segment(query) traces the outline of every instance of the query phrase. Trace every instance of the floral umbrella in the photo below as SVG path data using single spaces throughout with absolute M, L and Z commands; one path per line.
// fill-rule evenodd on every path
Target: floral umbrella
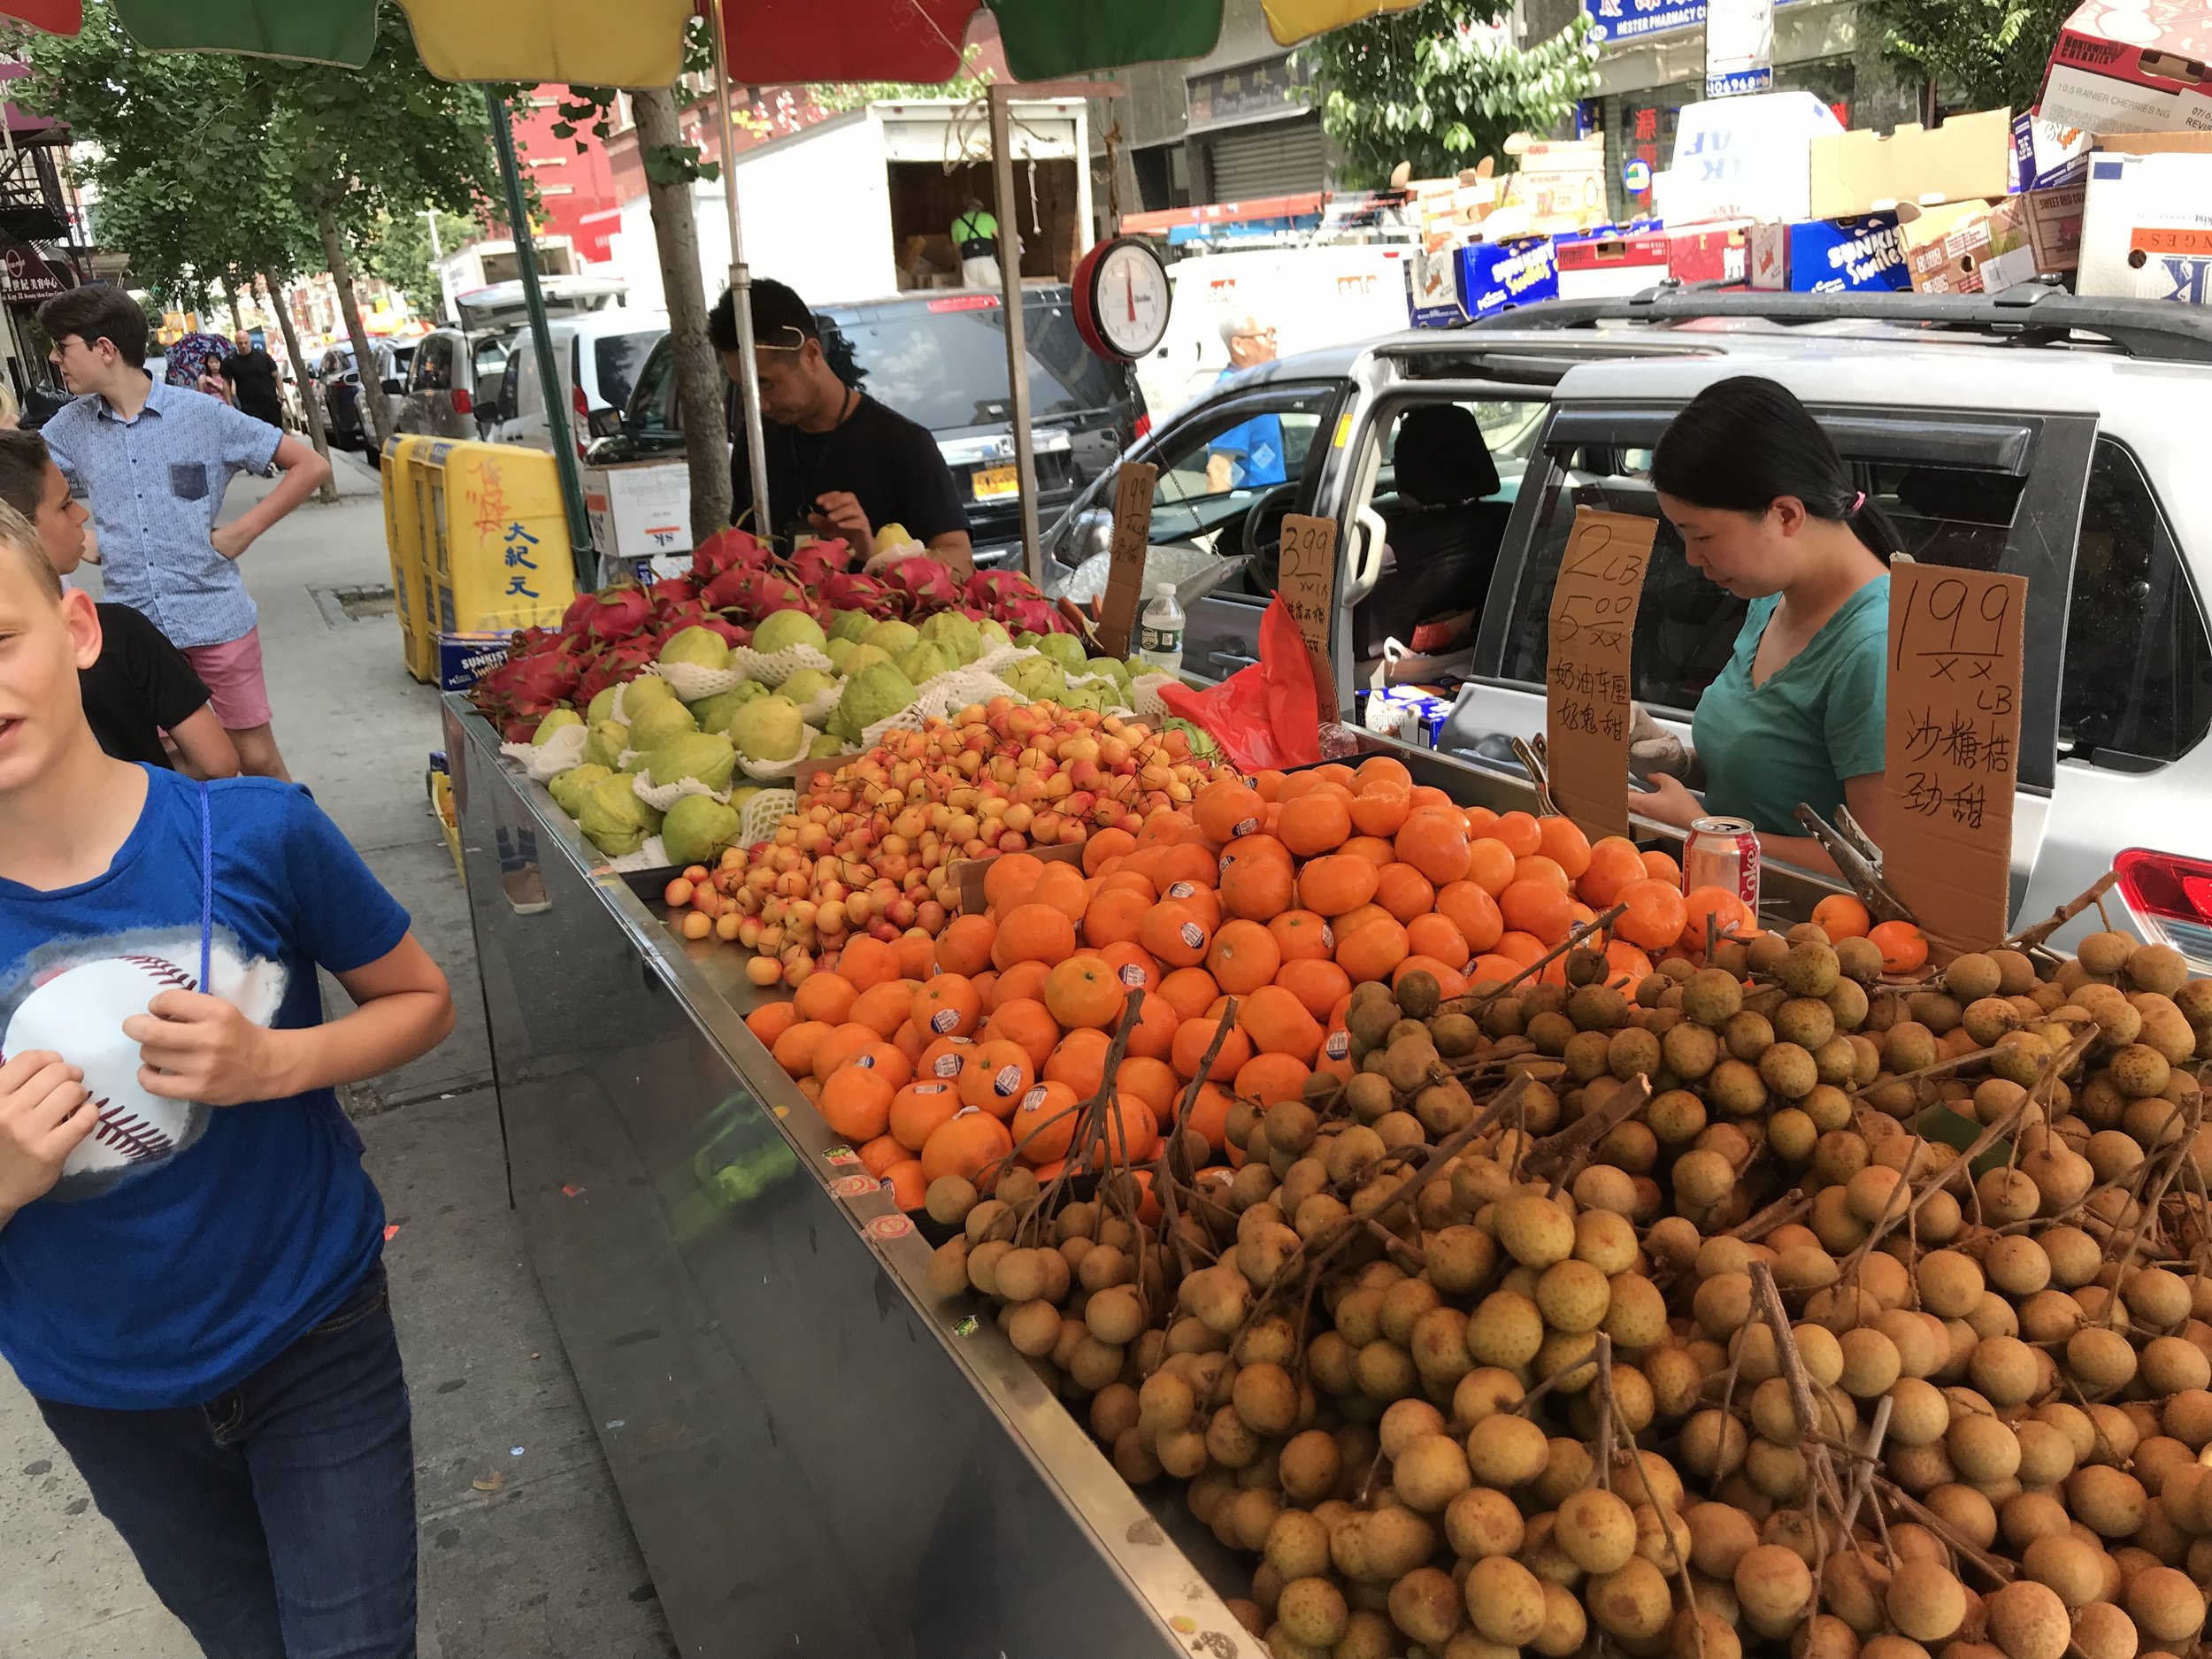
M 165 381 L 172 386 L 195 387 L 204 368 L 211 360 L 218 363 L 235 353 L 233 342 L 220 335 L 202 331 L 187 334 L 166 349 Z

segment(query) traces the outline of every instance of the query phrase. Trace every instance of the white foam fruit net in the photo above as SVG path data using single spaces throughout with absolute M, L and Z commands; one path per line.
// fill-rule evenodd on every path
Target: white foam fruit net
M 583 726 L 563 726 L 541 745 L 528 743 L 505 743 L 501 746 L 501 755 L 518 763 L 533 782 L 546 783 L 559 773 L 580 764 L 588 732 Z
M 772 840 L 787 816 L 796 810 L 797 796 L 793 789 L 764 789 L 749 800 L 741 810 L 741 828 L 735 844 L 748 847 Z
M 738 768 L 746 777 L 756 780 L 789 779 L 804 767 L 819 763 L 810 760 L 808 752 L 813 742 L 823 734 L 818 728 L 810 724 L 803 726 L 801 749 L 796 755 L 785 761 L 754 760 L 740 753 L 737 758 Z
M 663 785 L 655 785 L 643 772 L 632 774 L 634 791 L 638 797 L 657 810 L 665 813 L 676 802 L 687 796 L 699 795 L 726 803 L 731 792 L 727 787 L 717 790 L 693 778 L 680 779 Z
M 659 835 L 656 834 L 648 838 L 635 852 L 610 858 L 606 862 L 607 868 L 620 874 L 669 867 L 671 862 Z
M 1139 718 L 1155 726 L 1173 715 L 1171 711 L 1159 695 L 1161 687 L 1181 683 L 1176 676 L 1164 673 L 1152 673 L 1137 677 L 1133 682 L 1132 700 L 1134 714 Z

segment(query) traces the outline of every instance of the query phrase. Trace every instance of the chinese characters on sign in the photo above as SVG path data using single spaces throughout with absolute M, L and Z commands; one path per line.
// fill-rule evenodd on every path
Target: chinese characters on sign
M 504 564 L 509 572 L 507 595 L 540 598 L 540 592 L 529 585 L 531 574 L 540 568 L 533 555 L 539 545 L 539 538 L 526 531 L 519 520 L 509 524 L 504 534 Z
M 2019 742 L 2022 633 L 2027 584 L 2024 577 L 1921 565 L 1900 558 L 1892 570 L 1883 841 L 1886 879 L 1932 935 L 1962 950 L 1987 948 L 2004 937 L 2008 919 L 2012 814 Z
M 1578 507 L 1551 600 L 1547 678 L 1547 762 L 1553 800 L 1592 837 L 1627 833 L 1628 736 L 1631 711 L 1631 662 L 1637 613 L 1656 530 L 1655 519 Z
M 1332 660 L 1337 525 L 1333 519 L 1291 513 L 1282 519 L 1279 595 L 1298 625 L 1308 648 L 1315 675 L 1317 709 L 1325 721 L 1333 721 L 1340 711 Z
M 1116 480 L 1114 521 L 1109 559 L 1109 574 L 1100 609 L 1099 641 L 1108 654 L 1118 658 L 1128 657 L 1138 613 L 1148 599 L 1144 581 L 1153 495 L 1159 469 L 1153 465 L 1124 462 Z

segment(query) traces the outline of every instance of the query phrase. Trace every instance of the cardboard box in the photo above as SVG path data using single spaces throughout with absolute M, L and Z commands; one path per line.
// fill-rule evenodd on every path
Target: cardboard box
M 1670 247 L 1665 232 L 1656 227 L 1633 227 L 1620 228 L 1607 227 L 1597 231 L 1554 240 L 1560 296 L 1571 300 L 1632 295 L 1650 288 L 1669 274 Z
M 1546 237 L 1516 239 L 1502 242 L 1482 242 L 1450 249 L 1439 255 L 1418 253 L 1407 262 L 1409 315 L 1416 327 L 1455 326 L 1469 319 L 1491 316 L 1537 301 L 1560 297 L 1559 274 L 1552 239 Z
M 1605 151 L 1603 136 L 1561 142 L 1532 140 L 1518 133 L 1507 141 L 1506 152 L 1517 159 L 1517 170 L 1503 180 L 1499 211 L 1521 208 L 1526 216 L 1513 226 L 1516 235 L 1576 232 L 1604 223 L 1608 216 Z
M 2010 188 L 2015 193 L 2077 182 L 2085 177 L 2092 133 L 2051 121 L 2038 110 L 2015 115 L 2012 125 L 2013 167 Z
M 2058 125 L 2101 134 L 2212 130 L 2212 4 L 2206 0 L 2136 0 L 2131 6 L 2090 0 L 2070 16 L 2054 45 L 2038 108 L 2041 117 Z
M 1760 289 L 1808 293 L 1904 290 L 1910 287 L 1894 211 L 1835 220 L 1812 220 L 1752 227 L 1749 286 Z
M 640 559 L 682 553 L 693 547 L 689 519 L 689 477 L 687 463 L 680 460 L 626 463 L 584 468 L 582 481 L 594 543 L 600 554 L 621 559 Z
M 2085 296 L 2153 298 L 2200 305 L 2212 304 L 2212 133 L 2172 137 L 2142 155 L 2101 150 L 2092 156 L 2081 232 L 2077 291 Z
M 1668 274 L 1684 283 L 1717 282 L 1724 285 L 1741 285 L 1747 276 L 1749 224 L 1738 223 L 1688 226 L 1664 231 L 1669 254 Z
M 2045 274 L 2055 275 L 2073 268 L 2078 257 L 2085 188 L 2079 185 L 2004 197 L 1994 204 L 1957 204 L 1926 209 L 1901 203 L 1898 211 L 1908 268 L 1915 290 L 1932 293 L 1994 293 Z
M 1461 250 L 1456 271 L 1458 303 L 1468 319 L 1484 318 L 1559 296 L 1559 280 L 1554 243 L 1548 236 L 1543 236 L 1500 242 L 1482 242 Z
M 503 664 L 508 656 L 511 634 L 500 631 L 441 633 L 437 637 L 437 683 L 442 690 L 464 690 L 472 687 L 482 675 Z
M 2012 177 L 2011 115 L 2007 110 L 1954 116 L 1935 129 L 1908 124 L 1887 134 L 1856 130 L 1811 141 L 1811 219 L 1832 219 L 1862 215 L 1909 203 L 1924 206 L 1992 198 L 2006 194 Z

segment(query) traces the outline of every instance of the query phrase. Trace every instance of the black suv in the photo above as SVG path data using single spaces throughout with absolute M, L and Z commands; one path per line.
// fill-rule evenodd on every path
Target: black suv
M 948 290 L 825 307 L 817 312 L 828 359 L 841 379 L 933 432 L 964 497 L 979 566 L 1019 563 L 1020 518 L 1002 303 L 996 295 Z M 1024 297 L 1040 521 L 1048 525 L 1137 438 L 1141 403 L 1132 378 L 1099 359 L 1085 347 L 1075 327 L 1071 290 L 1057 285 L 1027 289 Z M 624 414 L 622 433 L 593 447 L 595 460 L 644 459 L 683 450 L 669 341 L 663 339 L 648 357 Z M 729 394 L 732 430 L 739 419 L 734 386 Z

